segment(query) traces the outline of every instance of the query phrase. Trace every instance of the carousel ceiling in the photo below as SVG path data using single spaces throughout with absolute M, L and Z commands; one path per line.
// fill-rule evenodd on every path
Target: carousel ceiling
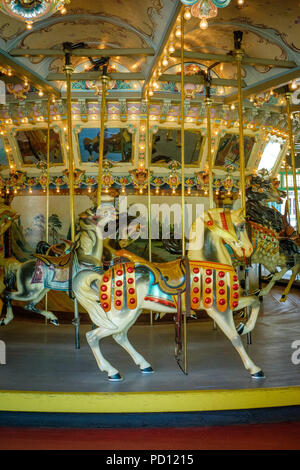
M 45 0 L 2 0 L 0 12 L 0 33 L 1 77 L 6 87 L 6 101 L 0 108 L 0 124 L 2 131 L 11 132 L 7 139 L 13 158 L 21 169 L 20 156 L 14 145 L 17 129 L 42 123 L 46 114 L 48 95 L 57 99 L 50 109 L 53 119 L 66 113 L 65 101 L 66 93 L 63 43 L 69 42 L 79 46 L 73 50 L 71 59 L 74 69 L 72 85 L 73 112 L 78 126 L 85 122 L 98 121 L 100 106 L 97 66 L 91 69 L 103 55 L 110 58 L 108 71 L 111 79 L 108 94 L 108 111 L 118 124 L 139 119 L 143 112 L 142 102 L 146 85 L 152 85 L 156 71 L 161 70 L 151 97 L 150 113 L 156 126 L 169 122 L 179 126 L 180 83 L 177 78 L 180 68 L 180 39 L 176 33 L 176 22 L 182 3 L 178 0 L 84 0 L 71 0 L 50 2 Z M 276 133 L 286 132 L 285 101 L 276 91 L 280 86 L 290 84 L 293 94 L 293 112 L 299 111 L 300 97 L 300 67 L 299 0 L 286 0 L 283 5 L 281 0 L 231 0 L 225 8 L 218 8 L 218 15 L 208 19 L 208 27 L 199 27 L 199 17 L 191 16 L 185 25 L 186 120 L 195 126 L 202 122 L 204 90 L 198 72 L 215 63 L 212 75 L 212 93 L 216 108 L 212 118 L 236 126 L 237 117 L 234 105 L 237 96 L 236 65 L 230 52 L 234 50 L 233 31 L 243 31 L 243 47 L 245 54 L 242 67 L 245 114 L 246 122 L 250 130 L 261 130 L 262 126 L 276 126 Z M 294 127 L 297 134 L 300 129 L 300 124 L 296 119 Z M 64 123 L 57 125 L 63 134 Z

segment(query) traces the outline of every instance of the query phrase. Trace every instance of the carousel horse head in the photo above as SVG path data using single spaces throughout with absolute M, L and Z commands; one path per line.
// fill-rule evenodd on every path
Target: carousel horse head
M 205 228 L 214 235 L 218 237 L 232 249 L 235 255 L 239 258 L 250 257 L 253 251 L 253 247 L 249 239 L 246 226 L 246 221 L 244 217 L 242 209 L 234 210 L 220 208 L 216 208 L 205 212 L 204 218 Z
M 270 202 L 274 202 L 282 205 L 283 200 L 286 196 L 285 192 L 279 189 L 280 184 L 279 180 L 265 172 L 261 175 L 251 175 L 248 180 L 248 184 L 246 189 L 246 193 L 248 201 L 259 202 L 262 204 L 266 205 Z

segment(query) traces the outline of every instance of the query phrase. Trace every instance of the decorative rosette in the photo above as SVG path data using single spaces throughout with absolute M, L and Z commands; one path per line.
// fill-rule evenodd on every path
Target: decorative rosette
M 41 186 L 44 192 L 46 190 L 47 184 L 47 176 L 44 174 L 42 174 L 38 179 L 38 181 Z
M 213 181 L 213 186 L 216 193 L 217 194 L 219 194 L 221 188 L 223 184 L 221 179 L 218 178 Z
M 62 176 L 58 176 L 53 178 L 53 183 L 55 184 L 56 188 L 56 192 L 60 193 L 60 187 L 64 185 L 65 183 L 65 178 Z
M 167 167 L 171 170 L 169 176 L 164 178 L 165 183 L 167 183 L 170 188 L 171 190 L 172 188 L 172 193 L 175 194 L 176 190 L 180 184 L 181 180 L 177 172 L 181 167 L 178 161 L 172 161 Z
M 148 170 L 147 170 L 142 167 L 138 169 L 135 169 L 128 171 L 131 175 L 131 179 L 133 184 L 135 188 L 139 190 L 141 194 L 145 188 L 146 190 L 148 183 Z
M 27 177 L 26 184 L 29 188 L 29 193 L 33 192 L 32 191 L 32 187 L 37 185 L 38 183 L 38 178 L 36 177 L 29 177 L 28 179 Z
M 151 178 L 151 185 L 155 187 L 155 190 L 158 195 L 160 187 L 165 184 L 164 178 L 156 176 Z
M 121 186 L 121 193 L 125 193 L 126 191 L 126 185 L 127 187 L 130 183 L 131 182 L 129 177 L 125 176 L 119 176 L 115 178 L 115 180 L 116 184 Z
M 97 181 L 95 177 L 91 176 L 86 176 L 84 180 L 84 184 L 88 186 L 88 192 L 90 193 L 92 190 L 92 186 L 96 185 L 97 183 Z
M 195 186 L 195 179 L 193 177 L 189 177 L 185 179 L 185 187 L 187 187 L 187 193 L 190 194 L 191 192 L 192 187 Z
M 26 177 L 26 173 L 18 170 L 16 171 L 11 171 L 10 173 L 10 177 L 8 181 L 8 185 L 13 188 L 14 192 L 15 192 L 23 186 L 24 186 L 25 181 Z

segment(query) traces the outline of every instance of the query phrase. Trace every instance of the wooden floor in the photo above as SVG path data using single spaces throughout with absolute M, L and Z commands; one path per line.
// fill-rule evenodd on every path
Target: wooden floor
M 130 339 L 135 346 L 153 366 L 155 373 L 147 376 L 141 374 L 128 355 L 110 338 L 102 340 L 102 352 L 126 379 L 120 383 L 109 383 L 105 374 L 99 371 L 95 360 L 85 338 L 85 332 L 91 329 L 91 325 L 81 325 L 80 330 L 81 347 L 79 351 L 74 349 L 74 327 L 70 324 L 65 324 L 58 327 L 44 323 L 43 317 L 37 317 L 35 321 L 17 318 L 10 324 L 0 329 L 0 338 L 7 344 L 7 365 L 1 365 L 1 390 L 75 392 L 129 392 L 202 390 L 223 389 L 245 389 L 296 386 L 300 386 L 300 366 L 292 363 L 291 356 L 294 351 L 291 346 L 295 340 L 300 340 L 300 293 L 296 290 L 292 291 L 285 303 L 279 303 L 281 288 L 275 288 L 272 293 L 264 300 L 256 327 L 253 333 L 253 345 L 247 345 L 245 336 L 243 341 L 250 356 L 265 372 L 266 378 L 262 380 L 253 380 L 244 368 L 240 358 L 228 340 L 221 331 L 214 331 L 212 321 L 188 321 L 188 376 L 184 375 L 174 360 L 174 326 L 169 323 L 157 323 L 153 326 L 140 324 L 133 327 L 130 331 Z

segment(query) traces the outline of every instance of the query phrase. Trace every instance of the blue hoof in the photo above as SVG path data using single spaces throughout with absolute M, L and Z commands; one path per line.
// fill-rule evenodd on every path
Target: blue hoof
M 59 324 L 58 320 L 50 320 L 50 324 L 51 323 L 56 326 L 59 326 Z
M 265 376 L 262 370 L 259 371 L 259 372 L 252 374 L 251 373 L 252 378 L 257 379 L 265 378 Z
M 144 374 L 154 373 L 154 371 L 152 367 L 150 366 L 143 369 L 140 369 L 140 371 Z
M 123 380 L 122 376 L 118 373 L 112 376 L 108 376 L 108 380 L 112 382 L 118 382 Z
M 241 335 L 242 335 L 243 331 L 244 331 L 244 327 L 245 327 L 244 323 L 240 323 L 237 329 L 238 334 Z
M 5 326 L 5 322 L 3 318 L 0 323 L 0 326 Z

